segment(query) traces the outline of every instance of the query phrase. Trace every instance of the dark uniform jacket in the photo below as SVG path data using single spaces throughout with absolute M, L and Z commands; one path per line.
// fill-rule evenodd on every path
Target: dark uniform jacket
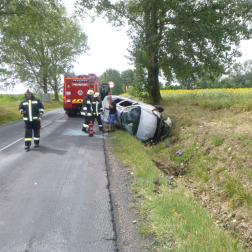
M 83 100 L 82 104 L 82 108 L 81 115 L 88 116 L 90 116 L 91 118 L 92 114 L 92 99 L 90 95 L 86 94 Z
M 99 100 L 101 99 L 93 98 L 92 102 L 92 106 L 93 116 L 98 116 L 102 114 L 103 110 L 102 106 L 102 102 Z
M 20 102 L 19 109 L 20 113 L 23 114 L 23 119 L 25 121 L 32 121 L 42 117 L 42 115 L 44 112 L 44 107 L 40 100 L 34 97 L 34 95 L 32 95 L 31 99 L 26 98 Z M 25 111 L 26 111 L 26 115 L 22 113 Z

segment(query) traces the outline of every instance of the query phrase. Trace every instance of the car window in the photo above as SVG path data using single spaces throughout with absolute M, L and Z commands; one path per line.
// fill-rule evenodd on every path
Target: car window
M 134 107 L 125 108 L 121 116 L 121 122 L 122 126 L 126 131 L 132 135 L 135 135 L 137 132 L 138 127 L 140 118 L 141 110 L 142 109 L 138 106 L 134 106 Z
M 114 101 L 116 104 L 124 100 L 117 98 L 115 99 L 114 100 Z
M 120 103 L 119 104 L 119 105 L 124 107 L 131 106 L 133 103 L 130 101 L 126 100 Z

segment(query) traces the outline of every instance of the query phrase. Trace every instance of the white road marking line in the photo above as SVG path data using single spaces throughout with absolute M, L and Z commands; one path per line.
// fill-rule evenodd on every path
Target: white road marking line
M 0 148 L 0 152 L 9 147 L 21 140 L 25 138 L 21 138 L 12 143 L 1 149 Z
M 65 116 L 64 114 L 63 116 L 61 116 L 55 119 L 56 120 L 57 120 Z
M 43 128 L 52 123 L 53 122 L 50 122 L 44 125 L 42 125 L 42 129 Z
M 12 143 L 8 145 L 1 149 L 0 148 L 0 152 L 11 146 L 21 140 L 25 138 L 21 138 Z M 41 127 L 44 127 L 52 123 L 53 122 L 50 122 L 45 125 Z
M 8 145 L 1 149 L 0 148 L 0 152 L 11 146 L 21 140 L 25 138 L 21 138 L 12 143 Z M 43 125 L 42 124 L 42 128 L 46 127 L 47 126 L 53 122 L 48 122 L 47 124 Z M 65 116 L 65 115 L 61 116 L 58 118 L 54 120 L 57 120 Z

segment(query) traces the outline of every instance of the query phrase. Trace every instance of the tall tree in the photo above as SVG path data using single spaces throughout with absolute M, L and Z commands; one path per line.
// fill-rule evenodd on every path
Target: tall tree
M 2 28 L 2 25 L 7 21 L 9 17 L 15 15 L 15 16 L 19 16 L 20 18 L 24 18 L 28 15 L 29 16 L 33 16 L 37 18 L 39 16 L 41 17 L 42 12 L 40 11 L 41 6 L 43 10 L 43 3 L 49 4 L 52 8 L 57 8 L 58 0 L 47 0 L 43 1 L 37 0 L 0 0 L 0 28 Z
M 48 90 L 48 84 L 54 92 L 56 100 L 58 97 L 58 92 L 60 88 L 59 82 L 60 76 L 71 68 L 76 56 L 87 50 L 87 37 L 81 30 L 81 28 L 76 19 L 67 17 L 65 10 L 62 6 L 58 5 L 55 7 L 48 3 L 42 0 L 40 1 L 34 1 L 39 8 L 39 10 L 34 7 L 34 10 L 40 13 L 38 16 L 28 15 L 21 19 L 18 15 L 11 16 L 4 24 L 1 33 L 0 44 L 1 62 L 2 66 L 1 70 L 2 74 L 2 79 L 5 80 L 6 85 L 15 84 L 12 79 L 18 79 L 37 89 L 43 90 L 46 94 Z
M 225 68 L 231 64 L 233 56 L 239 55 L 237 48 L 241 39 L 247 39 L 251 38 L 251 26 L 249 25 L 252 15 L 252 4 L 251 0 L 190 0 L 128 0 L 126 1 L 118 0 L 113 4 L 108 0 L 77 0 L 77 4 L 83 9 L 79 8 L 79 12 L 85 14 L 91 10 L 95 10 L 97 15 L 105 16 L 116 26 L 124 25 L 127 22 L 130 26 L 129 35 L 132 39 L 131 58 L 134 61 L 136 69 L 136 78 L 140 88 L 143 86 L 153 99 L 154 103 L 158 103 L 160 99 L 159 83 L 158 79 L 161 72 L 169 82 L 174 78 L 195 80 L 201 78 L 206 72 L 215 76 L 225 71 Z
M 122 76 L 121 77 L 120 72 L 114 69 L 107 69 L 100 77 L 99 75 L 100 83 L 108 83 L 110 81 L 114 82 L 114 88 L 112 90 L 113 95 L 118 95 L 123 93 L 123 89 L 124 83 Z
M 123 71 L 121 74 L 121 75 L 124 81 L 124 86 L 130 86 L 134 85 L 136 79 L 135 74 L 135 72 L 131 69 L 130 69 Z

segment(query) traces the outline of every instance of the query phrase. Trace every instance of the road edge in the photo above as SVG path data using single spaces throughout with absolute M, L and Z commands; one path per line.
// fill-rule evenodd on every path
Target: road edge
M 147 238 L 142 237 L 139 232 L 137 220 L 140 218 L 139 214 L 135 208 L 129 208 L 129 206 L 132 202 L 130 200 L 133 196 L 130 192 L 130 184 L 132 180 L 132 176 L 130 174 L 125 168 L 121 167 L 116 158 L 113 152 L 113 145 L 108 137 L 107 139 L 104 139 L 104 150 L 107 169 L 108 186 L 110 197 L 111 211 L 115 235 L 115 239 L 117 251 L 128 252 L 154 251 L 152 245 L 151 247 L 152 240 Z

